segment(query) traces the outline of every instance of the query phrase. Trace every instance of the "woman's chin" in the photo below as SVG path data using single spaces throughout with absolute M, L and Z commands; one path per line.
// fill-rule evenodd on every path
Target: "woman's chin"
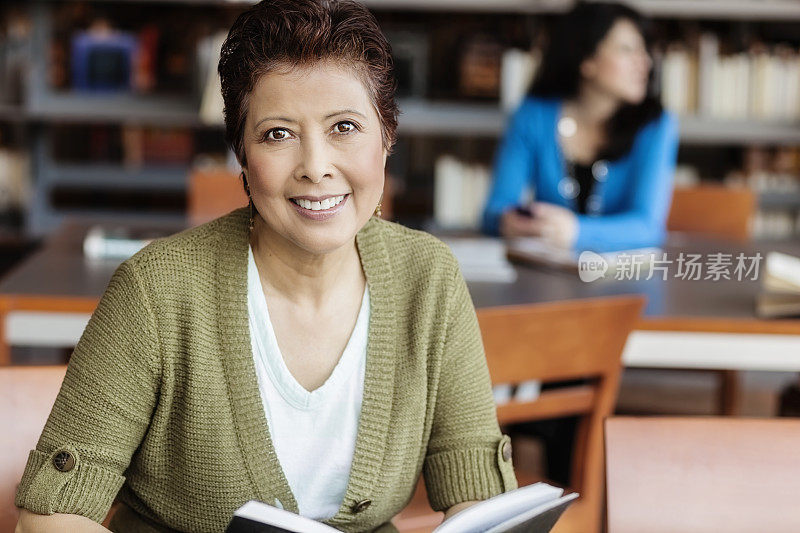
M 352 246 L 355 241 L 355 237 L 356 233 L 355 228 L 349 230 L 342 228 L 321 228 L 310 231 L 303 231 L 296 235 L 291 239 L 295 245 L 306 253 L 314 255 L 327 255 L 338 251 L 348 246 Z

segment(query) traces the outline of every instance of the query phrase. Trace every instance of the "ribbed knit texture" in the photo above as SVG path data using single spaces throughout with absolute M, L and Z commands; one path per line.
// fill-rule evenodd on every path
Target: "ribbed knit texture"
M 62 388 L 41 437 L 28 462 L 15 503 L 38 514 L 73 513 L 101 522 L 116 494 L 132 510 L 116 514 L 110 529 L 121 532 L 157 531 L 222 532 L 236 508 L 253 498 L 297 512 L 297 506 L 271 443 L 258 388 L 250 345 L 246 293 L 248 212 L 242 208 L 212 222 L 153 243 L 118 267 L 72 356 Z M 486 498 L 517 487 L 511 464 L 502 459 L 503 438 L 498 427 L 478 326 L 466 286 L 448 247 L 432 237 L 379 219 L 371 219 L 355 238 L 370 292 L 371 310 L 363 403 L 350 478 L 340 511 L 325 523 L 344 531 L 392 531 L 386 523 L 407 504 L 423 469 L 432 506 L 439 511 L 465 500 Z M 75 468 L 67 473 L 56 470 L 51 459 L 61 450 L 69 450 L 76 459 Z M 351 509 L 363 499 L 373 503 L 358 514 Z

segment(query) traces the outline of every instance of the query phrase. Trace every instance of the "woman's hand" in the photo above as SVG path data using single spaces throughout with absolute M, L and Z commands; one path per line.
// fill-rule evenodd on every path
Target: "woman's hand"
M 467 501 L 454 505 L 445 511 L 444 521 L 446 520 L 454 515 L 459 512 L 475 504 L 479 503 L 479 501 Z
M 533 202 L 530 207 L 533 216 L 528 216 L 521 214 L 514 209 L 507 211 L 502 215 L 500 223 L 500 233 L 506 237 L 533 236 L 542 238 L 550 244 L 564 248 L 571 248 L 577 239 L 578 225 L 577 218 L 573 212 L 566 208 L 553 204 L 542 202 Z
M 64 532 L 103 533 L 111 533 L 108 529 L 88 518 L 83 516 L 70 514 L 63 514 L 41 515 L 33 513 L 25 509 L 20 509 L 20 514 L 15 533 L 46 533 L 51 532 L 55 533 Z

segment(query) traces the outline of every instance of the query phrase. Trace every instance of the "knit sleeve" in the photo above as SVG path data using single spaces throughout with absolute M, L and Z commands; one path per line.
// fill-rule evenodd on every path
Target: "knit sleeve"
M 151 307 L 134 266 L 127 261 L 117 269 L 72 355 L 59 393 L 35 449 L 31 451 L 16 495 L 15 504 L 37 514 L 65 513 L 83 515 L 99 523 L 103 520 L 125 479 L 123 474 L 148 427 L 157 398 L 161 370 L 158 340 Z
M 497 421 L 490 380 L 476 315 L 464 279 L 456 267 L 449 292 L 451 303 L 447 318 L 446 337 L 442 359 L 432 429 L 423 469 L 430 504 L 435 511 L 444 510 L 460 502 L 484 499 L 518 488 L 511 461 L 504 459 L 503 449 L 509 439 L 501 434 Z

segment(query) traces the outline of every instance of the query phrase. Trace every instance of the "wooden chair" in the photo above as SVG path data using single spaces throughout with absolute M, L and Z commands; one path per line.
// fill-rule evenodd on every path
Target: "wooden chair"
M 239 175 L 224 169 L 217 170 L 194 170 L 189 177 L 187 200 L 188 217 L 191 225 L 197 225 L 207 222 L 225 214 L 237 208 L 248 205 L 248 199 Z
M 629 333 L 634 328 L 644 304 L 644 298 L 639 296 L 618 297 L 481 309 L 477 313 L 485 347 L 488 366 L 493 384 L 518 384 L 526 381 L 559 382 L 574 380 L 588 380 L 585 384 L 544 390 L 536 399 L 527 402 L 513 401 L 498 406 L 497 415 L 501 425 L 520 422 L 580 416 L 575 440 L 570 488 L 581 493 L 580 499 L 571 506 L 558 522 L 554 531 L 589 533 L 600 531 L 604 504 L 603 420 L 613 412 L 621 369 L 621 355 Z M 407 508 L 393 521 L 400 531 L 414 532 L 431 531 L 442 519 L 442 513 L 433 513 L 427 505 L 423 483 L 419 484 L 417 492 Z M 516 473 L 520 485 L 526 485 L 539 480 L 518 469 Z
M 661 418 L 616 417 L 606 420 L 608 533 L 649 532 L 687 532 L 698 533 L 771 531 L 776 532 L 800 532 L 800 509 L 796 500 L 800 485 L 800 419 L 740 419 L 709 417 Z
M 749 189 L 738 187 L 734 188 L 720 185 L 702 185 L 688 188 L 676 188 L 673 193 L 672 203 L 667 223 L 668 231 L 688 233 L 714 237 L 736 242 L 750 241 L 752 220 L 757 206 L 757 200 L 754 192 Z M 737 402 L 740 392 L 738 371 L 713 371 L 719 375 L 717 394 L 718 414 L 735 414 L 737 410 Z
M 737 242 L 744 242 L 750 240 L 752 219 L 756 208 L 756 198 L 754 192 L 745 188 L 735 188 L 718 185 L 704 185 L 688 188 L 676 188 L 673 193 L 672 202 L 667 223 L 668 231 L 691 233 L 721 238 Z
M 0 448 L 3 452 L 0 462 L 0 532 L 14 531 L 18 518 L 19 511 L 14 504 L 16 490 L 23 473 L 30 450 L 35 448 L 61 386 L 66 370 L 66 365 L 54 366 L 12 366 L 0 367 L 0 423 L 4 429 L 0 434 Z M 102 524 L 107 528 L 111 519 L 118 506 L 115 502 Z
M 30 451 L 35 447 L 54 402 L 65 374 L 66 366 L 0 367 L 0 422 L 4 430 L 0 433 L 0 447 L 3 451 L 0 461 L 0 531 L 14 531 L 18 516 L 18 510 L 14 504 L 16 489 L 22 475 Z

